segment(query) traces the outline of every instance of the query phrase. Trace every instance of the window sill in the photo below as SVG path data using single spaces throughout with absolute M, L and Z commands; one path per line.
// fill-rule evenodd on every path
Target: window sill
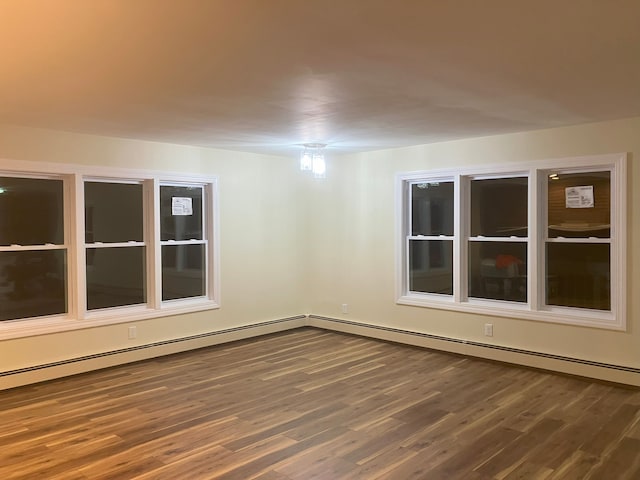
M 46 317 L 28 320 L 13 320 L 0 322 L 0 340 L 6 340 L 92 328 L 176 315 L 216 309 L 221 307 L 216 301 L 205 299 L 196 300 L 187 300 L 178 304 L 163 305 L 160 309 L 153 309 L 142 306 L 117 308 L 88 313 L 84 319 L 77 319 L 66 317 Z
M 402 305 L 447 310 L 485 315 L 537 321 L 622 331 L 627 330 L 624 320 L 615 316 L 612 312 L 603 312 L 574 308 L 551 308 L 543 310 L 532 310 L 528 304 L 522 304 L 514 302 L 488 301 L 473 299 L 467 302 L 456 302 L 451 298 L 444 298 L 440 296 L 410 294 L 399 297 L 395 303 Z

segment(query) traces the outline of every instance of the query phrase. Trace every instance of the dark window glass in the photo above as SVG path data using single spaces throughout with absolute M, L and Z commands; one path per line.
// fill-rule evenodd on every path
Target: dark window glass
M 500 237 L 508 237 L 513 236 L 526 237 L 528 229 L 528 178 L 517 177 L 513 178 L 474 180 L 471 183 L 471 236 Z
M 0 252 L 0 320 L 7 320 L 66 313 L 67 309 L 66 298 L 66 250 L 41 250 L 39 251 L 26 251 Z
M 548 177 L 548 215 L 549 237 L 582 238 L 594 237 L 599 238 L 610 238 L 611 207 L 610 200 L 611 189 L 610 184 L 610 171 L 600 172 L 565 174 L 553 174 Z
M 0 231 L 0 245 L 43 245 L 48 243 L 60 245 L 64 243 L 63 200 L 63 180 L 0 177 Z
M 449 240 L 410 240 L 409 245 L 409 257 L 410 267 L 409 290 L 414 292 L 435 293 L 453 295 L 453 242 Z
M 582 243 L 547 243 L 547 262 L 546 299 L 548 305 L 552 305 L 604 310 L 611 310 L 610 271 L 610 244 Z
M 422 235 L 443 235 L 452 236 L 454 232 L 453 224 L 454 214 L 454 187 L 453 182 L 426 182 L 411 185 L 412 223 L 411 231 L 413 236 Z
M 162 245 L 162 300 L 168 300 L 201 296 L 205 295 L 205 244 L 182 244 L 180 245 Z
M 469 297 L 523 302 L 527 302 L 527 269 L 526 265 L 527 253 L 527 245 L 523 242 L 477 242 L 469 242 Z
M 199 240 L 203 239 L 202 209 L 203 203 L 203 189 L 199 187 L 173 186 L 160 186 L 161 241 L 172 240 L 189 240 L 194 239 Z
M 145 284 L 145 247 L 138 246 L 134 247 L 94 248 L 87 249 L 87 310 L 120 306 L 146 303 Z
M 86 243 L 101 242 L 107 243 L 112 242 L 143 241 L 143 186 L 139 184 L 126 184 L 95 182 L 85 182 L 85 239 Z

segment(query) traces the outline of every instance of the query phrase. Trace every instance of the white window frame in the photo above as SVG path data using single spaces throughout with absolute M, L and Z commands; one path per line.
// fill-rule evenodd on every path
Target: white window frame
M 192 245 L 201 244 L 205 246 L 205 256 L 206 266 L 212 261 L 210 240 L 214 233 L 212 228 L 213 224 L 207 213 L 211 210 L 211 204 L 210 199 L 213 194 L 210 184 L 204 182 L 196 177 L 189 179 L 184 178 L 180 181 L 173 180 L 159 180 L 154 187 L 154 196 L 156 199 L 154 205 L 157 205 L 157 222 L 158 228 L 156 237 L 159 241 L 159 247 L 155 253 L 154 261 L 159 280 L 156 284 L 157 289 L 155 293 L 156 302 L 159 302 L 159 308 L 171 308 L 171 305 L 198 303 L 203 299 L 211 296 L 215 293 L 212 289 L 213 283 L 213 276 L 209 274 L 208 269 L 205 273 L 205 294 L 201 296 L 187 297 L 179 299 L 162 300 L 162 284 L 161 280 L 162 272 L 162 246 L 183 245 Z M 160 227 L 160 188 L 163 186 L 192 187 L 202 188 L 202 239 L 174 240 L 161 240 Z
M 459 235 L 457 235 L 458 223 L 456 219 L 459 211 L 458 202 L 458 184 L 455 177 L 451 176 L 435 176 L 430 178 L 429 182 L 434 183 L 453 183 L 454 189 L 454 216 L 453 235 L 422 235 L 414 236 L 408 230 L 411 225 L 411 220 L 413 212 L 409 196 L 410 192 L 412 186 L 424 182 L 408 179 L 407 186 L 407 233 L 405 243 L 405 248 L 407 253 L 406 260 L 409 263 L 409 246 L 411 241 L 435 241 L 439 240 L 452 242 L 453 253 L 453 295 L 438 293 L 413 292 L 414 294 L 428 298 L 438 299 L 442 301 L 452 301 L 455 296 L 456 288 L 455 286 L 459 276 L 457 273 L 457 257 L 456 253 L 459 240 Z M 410 273 L 409 268 L 406 268 L 404 274 L 406 285 L 408 290 L 410 283 Z
M 64 245 L 45 248 L 65 248 L 67 252 L 67 314 L 0 321 L 0 340 L 107 325 L 220 308 L 219 240 L 218 179 L 212 176 L 106 167 L 97 167 L 39 162 L 29 162 L 1 159 L 0 176 L 61 179 L 64 183 Z M 84 181 L 101 181 L 113 183 L 139 183 L 143 185 L 144 241 L 140 244 L 146 247 L 146 276 L 147 304 L 111 307 L 86 311 L 86 251 L 91 244 L 85 244 L 84 199 Z M 203 187 L 203 235 L 206 239 L 206 292 L 204 296 L 162 302 L 161 297 L 159 184 L 196 185 Z M 11 247 L 0 247 L 0 251 L 15 249 Z
M 464 251 L 464 258 L 465 280 L 461 288 L 461 293 L 460 297 L 472 304 L 485 305 L 489 307 L 497 304 L 499 306 L 506 302 L 516 309 L 520 309 L 528 302 L 515 302 L 507 300 L 499 300 L 477 297 L 470 297 L 468 290 L 469 269 L 468 254 L 471 243 L 476 242 L 493 242 L 500 243 L 504 242 L 525 243 L 527 247 L 527 266 L 532 259 L 531 252 L 531 243 L 530 239 L 533 238 L 530 231 L 532 223 L 536 223 L 532 219 L 531 196 L 529 195 L 527 208 L 528 212 L 527 237 L 515 236 L 501 237 L 471 236 L 470 227 L 471 229 L 471 182 L 475 180 L 505 179 L 516 178 L 526 178 L 528 181 L 528 192 L 535 188 L 531 181 L 530 172 L 526 170 L 524 171 L 510 171 L 497 174 L 474 174 L 461 176 L 462 187 L 464 192 L 464 200 L 465 210 L 461 211 L 460 218 L 462 226 L 461 231 L 465 234 L 461 239 L 461 244 Z M 527 284 L 527 298 L 529 298 L 530 290 L 528 281 Z
M 0 246 L 0 252 L 15 252 L 34 251 L 61 250 L 65 251 L 67 264 L 66 267 L 66 312 L 47 316 L 41 318 L 68 318 L 74 311 L 74 305 L 71 300 L 75 293 L 71 291 L 73 276 L 72 266 L 75 267 L 70 240 L 71 236 L 71 222 L 66 207 L 71 201 L 71 194 L 69 190 L 69 177 L 51 172 L 14 171 L 3 169 L 0 172 L 0 177 L 8 177 L 41 180 L 53 180 L 62 181 L 63 193 L 63 242 L 59 244 L 17 245 Z M 24 319 L 13 319 L 11 320 L 5 320 L 0 323 L 16 322 Z
M 627 273 L 626 269 L 627 205 L 627 153 L 615 154 L 542 160 L 533 162 L 508 164 L 483 167 L 467 167 L 399 173 L 396 178 L 396 304 L 467 312 L 488 315 L 618 330 L 626 330 Z M 581 308 L 551 306 L 545 305 L 545 244 L 547 236 L 547 176 L 550 171 L 582 172 L 606 170 L 611 172 L 611 198 L 610 273 L 611 311 Z M 471 179 L 493 177 L 497 178 L 529 176 L 529 198 L 527 250 L 528 282 L 526 303 L 468 297 L 468 248 L 470 220 L 468 210 L 469 200 Z M 409 292 L 408 240 L 411 218 L 410 185 L 415 183 L 437 181 L 444 178 L 454 178 L 454 286 L 454 296 Z M 604 242 L 600 239 L 593 242 Z
M 147 308 L 150 293 L 153 282 L 148 280 L 149 268 L 146 268 L 145 284 L 147 302 L 143 304 L 126 305 L 89 310 L 87 309 L 86 288 L 86 277 L 87 267 L 86 263 L 87 251 L 92 248 L 114 248 L 145 247 L 145 266 L 150 262 L 149 245 L 150 236 L 147 229 L 149 207 L 145 193 L 146 186 L 144 180 L 140 180 L 125 178 L 101 177 L 82 176 L 79 180 L 81 181 L 81 188 L 76 197 L 82 210 L 82 217 L 76 217 L 77 225 L 82 226 L 78 230 L 78 245 L 82 245 L 81 259 L 84 266 L 78 273 L 78 277 L 84 285 L 84 289 L 77 292 L 79 298 L 78 311 L 83 312 L 84 318 L 99 317 L 109 311 L 121 313 L 123 309 L 140 311 Z M 135 184 L 142 185 L 143 191 L 143 241 L 113 242 L 106 243 L 100 242 L 86 243 L 85 208 L 85 184 L 88 182 L 118 184 Z

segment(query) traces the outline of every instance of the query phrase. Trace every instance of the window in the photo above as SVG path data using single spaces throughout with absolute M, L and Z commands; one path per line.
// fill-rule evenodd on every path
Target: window
M 608 311 L 611 307 L 611 171 L 577 172 L 573 171 L 565 172 L 554 171 L 547 176 L 547 218 L 548 226 L 546 240 L 546 303 L 551 305 L 586 308 Z
M 447 180 L 411 183 L 411 234 L 408 238 L 409 270 L 409 290 L 416 292 L 450 295 L 453 295 L 453 245 L 454 223 L 454 184 L 451 178 Z
M 528 198 L 528 177 L 470 178 L 470 202 L 468 209 L 470 216 L 470 235 L 468 239 L 468 297 L 523 302 L 527 302 Z
M 193 185 L 160 185 L 160 203 L 162 254 L 162 301 L 204 296 L 206 291 L 206 269 L 207 247 L 203 217 L 204 211 L 203 207 L 205 194 L 203 186 Z
M 531 165 L 518 165 L 517 170 L 500 168 L 489 169 L 424 172 L 398 175 L 399 235 L 403 239 L 398 254 L 398 303 L 485 313 L 489 314 L 618 329 L 625 328 L 626 298 L 625 245 L 626 199 L 625 185 L 626 157 L 622 155 L 603 156 L 541 161 Z
M 143 234 L 144 228 L 143 185 L 139 183 L 121 183 L 94 181 L 86 181 L 84 185 L 85 215 L 86 279 L 86 296 L 87 310 L 97 309 L 146 303 L 146 247 Z
M 0 176 L 0 320 L 11 320 L 20 318 L 62 314 L 67 313 L 67 249 L 65 242 L 63 181 L 55 178 L 40 178 Z
M 137 172 L 134 178 L 128 170 L 87 168 L 67 165 L 48 166 L 22 162 L 8 162 L 12 169 L 8 172 L 0 172 L 0 321 L 5 321 L 2 332 L 3 338 L 26 331 L 37 333 L 77 328 L 89 325 L 121 322 L 170 314 L 178 308 L 181 312 L 217 308 L 217 242 L 213 242 L 215 236 L 216 179 L 149 172 Z

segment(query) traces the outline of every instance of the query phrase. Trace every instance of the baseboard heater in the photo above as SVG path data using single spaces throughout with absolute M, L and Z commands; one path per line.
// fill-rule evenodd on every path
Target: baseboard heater
M 235 327 L 211 332 L 171 339 L 83 356 L 6 371 L 0 371 L 0 378 L 6 377 L 102 358 L 180 343 L 218 336 L 295 321 L 304 320 L 302 328 L 309 326 L 331 330 L 330 324 L 342 325 L 397 334 L 411 337 L 427 339 L 450 343 L 506 352 L 600 368 L 640 375 L 640 368 L 611 364 L 571 357 L 528 350 L 454 338 L 402 329 L 315 315 L 299 315 L 290 317 Z M 313 319 L 327 323 L 326 328 L 318 325 L 313 325 Z
M 610 369 L 637 374 L 640 374 L 640 368 L 604 363 L 577 358 L 545 353 L 522 349 L 502 346 L 430 334 L 371 324 L 357 322 L 321 316 L 309 315 L 308 319 L 313 319 L 352 326 L 362 328 L 378 330 L 392 333 L 417 337 L 459 344 L 526 355 L 556 360 L 590 366 Z
M 296 316 L 235 327 L 227 329 L 183 337 L 172 339 L 114 350 L 48 363 L 1 372 L 0 377 L 4 377 L 36 371 L 100 358 L 169 345 L 184 342 L 223 335 L 251 329 L 259 328 L 287 322 L 306 319 L 305 314 Z

